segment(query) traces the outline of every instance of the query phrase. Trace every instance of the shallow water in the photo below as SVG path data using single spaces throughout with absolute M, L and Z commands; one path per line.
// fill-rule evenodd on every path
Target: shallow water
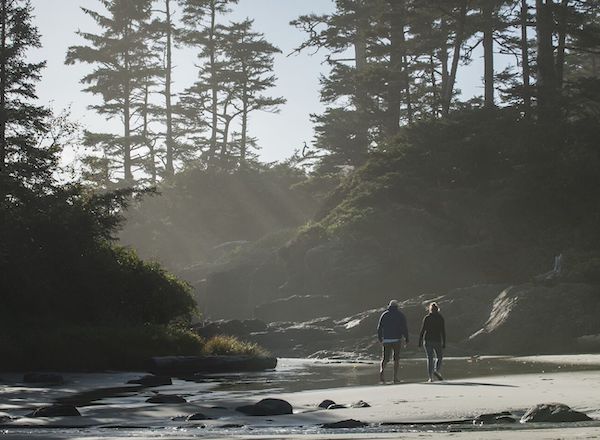
M 277 370 L 267 372 L 204 376 L 194 381 L 175 380 L 168 392 L 184 395 L 190 403 L 209 405 L 212 400 L 232 399 L 276 393 L 351 386 L 372 385 L 378 383 L 378 364 L 374 362 L 355 363 L 336 361 L 300 359 L 280 359 Z M 31 387 L 13 383 L 17 376 L 4 376 L 8 383 L 0 391 L 0 411 L 13 415 L 24 415 L 30 408 L 60 400 L 75 401 L 80 407 L 93 406 L 98 409 L 103 406 L 122 407 L 138 404 L 152 393 L 152 389 L 133 388 L 124 390 L 121 385 L 133 377 L 138 377 L 140 373 L 115 373 L 103 375 L 64 375 L 69 382 L 59 389 Z M 249 435 L 316 434 L 327 435 L 328 431 L 315 427 L 280 428 L 271 426 L 257 427 L 225 428 L 180 426 L 170 421 L 162 426 L 136 428 L 128 427 L 96 428 L 16 428 L 5 425 L 0 431 L 0 437 L 8 439 L 90 439 L 158 438 L 175 439 L 227 437 L 235 435 Z M 464 358 L 449 358 L 444 360 L 443 373 L 449 379 L 485 378 L 489 376 L 568 371 L 599 370 L 600 364 L 574 365 L 566 363 L 543 363 L 504 357 L 485 357 L 475 360 Z M 359 432 L 444 432 L 486 430 L 491 428 L 460 424 L 454 425 L 428 425 L 372 426 Z M 402 359 L 400 377 L 405 383 L 425 381 L 426 375 L 425 361 L 421 359 Z M 391 362 L 387 369 L 387 378 L 391 380 L 392 368 Z M 515 428 L 494 426 L 493 430 Z

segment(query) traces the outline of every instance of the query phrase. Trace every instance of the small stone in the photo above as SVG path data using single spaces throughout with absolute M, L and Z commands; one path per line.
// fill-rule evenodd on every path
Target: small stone
M 327 399 L 325 400 L 324 400 L 317 406 L 324 409 L 326 409 L 331 405 L 335 405 L 335 402 L 331 400 Z
M 186 399 L 180 396 L 176 395 L 157 394 L 151 397 L 146 400 L 147 403 L 160 404 L 170 404 L 187 403 Z
M 328 410 L 343 409 L 348 408 L 344 405 L 340 404 L 333 404 L 327 407 Z
M 76 417 L 81 415 L 75 406 L 69 405 L 55 405 L 51 406 L 38 408 L 28 415 L 30 417 Z
M 359 400 L 359 401 L 352 403 L 351 407 L 354 408 L 367 408 L 372 406 L 366 402 L 362 400 Z
M 196 414 L 189 415 L 186 420 L 189 421 L 212 420 L 212 418 L 200 413 L 194 413 Z

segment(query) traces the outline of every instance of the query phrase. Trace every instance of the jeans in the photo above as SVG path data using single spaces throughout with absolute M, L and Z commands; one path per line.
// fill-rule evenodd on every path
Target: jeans
M 433 378 L 433 372 L 440 372 L 442 366 L 443 354 L 442 346 L 441 342 L 429 342 L 425 341 L 424 346 L 427 357 L 427 363 L 429 378 Z M 434 365 L 434 352 L 435 353 L 436 360 Z

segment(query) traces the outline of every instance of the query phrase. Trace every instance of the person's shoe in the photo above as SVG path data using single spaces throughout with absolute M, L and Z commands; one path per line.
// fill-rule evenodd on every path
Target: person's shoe
M 444 379 L 441 375 L 440 373 L 436 372 L 433 373 L 438 380 L 443 381 Z
M 379 378 L 380 383 L 384 384 L 385 382 L 385 378 L 383 372 L 381 372 Z
M 433 381 L 432 377 L 431 379 L 430 377 L 427 382 L 430 383 L 434 382 Z
M 398 384 L 402 382 L 397 378 L 394 378 L 393 382 L 394 384 Z

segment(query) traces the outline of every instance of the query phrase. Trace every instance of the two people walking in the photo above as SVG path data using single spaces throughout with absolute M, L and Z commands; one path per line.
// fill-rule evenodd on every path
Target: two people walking
M 382 360 L 380 366 L 380 381 L 385 383 L 385 368 L 392 355 L 394 363 L 393 374 L 394 383 L 398 383 L 399 359 L 402 346 L 409 343 L 409 338 L 407 321 L 396 300 L 391 300 L 387 308 L 380 317 L 377 329 L 378 338 L 382 346 Z M 434 302 L 429 305 L 428 314 L 424 317 L 419 337 L 419 347 L 424 346 L 427 358 L 427 365 L 429 382 L 433 382 L 434 377 L 442 381 L 441 369 L 446 339 L 444 319 L 440 313 L 438 304 Z

